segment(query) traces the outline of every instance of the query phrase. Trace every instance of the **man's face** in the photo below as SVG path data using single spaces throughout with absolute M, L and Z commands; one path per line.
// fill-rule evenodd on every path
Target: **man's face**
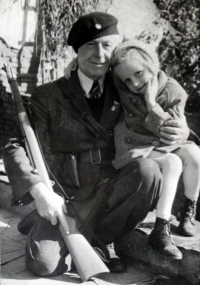
M 109 69 L 109 61 L 113 50 L 117 45 L 119 42 L 119 36 L 117 35 L 108 35 L 91 41 L 86 43 L 79 48 L 78 51 L 78 65 L 80 70 L 88 77 L 94 80 L 96 80 L 104 76 Z

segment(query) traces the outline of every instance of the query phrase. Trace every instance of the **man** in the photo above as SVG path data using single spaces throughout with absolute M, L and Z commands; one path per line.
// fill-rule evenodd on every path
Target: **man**
M 50 193 L 30 164 L 23 148 L 16 143 L 11 143 L 6 146 L 4 157 L 5 167 L 12 186 L 15 204 L 25 204 L 35 199 L 37 209 L 41 217 L 37 221 L 28 235 L 26 251 L 26 263 L 28 268 L 37 275 L 46 276 L 54 275 L 65 272 L 67 268 L 65 261 L 68 250 L 58 229 L 57 218 L 59 212 L 63 211 L 76 218 L 79 229 L 92 244 L 100 248 L 111 271 L 125 271 L 125 265 L 118 259 L 110 260 L 105 245 L 118 240 L 125 234 L 130 232 L 146 217 L 147 213 L 155 207 L 160 192 L 161 176 L 158 166 L 153 161 L 146 159 L 141 159 L 116 172 L 112 165 L 115 151 L 112 132 L 120 116 L 120 109 L 118 95 L 113 85 L 109 70 L 109 59 L 114 48 L 118 44 L 119 38 L 117 27 L 117 19 L 111 15 L 104 13 L 96 12 L 81 17 L 73 26 L 69 34 L 68 43 L 77 52 L 78 60 L 78 71 L 73 71 L 69 80 L 61 78 L 54 82 L 38 87 L 33 94 L 31 100 L 31 108 L 34 122 L 39 138 L 52 173 L 63 189 L 61 189 L 56 182 L 55 189 L 57 193 Z M 162 133 L 162 140 L 171 144 L 188 136 L 189 133 L 185 119 L 179 121 L 169 122 L 169 126 L 163 126 Z

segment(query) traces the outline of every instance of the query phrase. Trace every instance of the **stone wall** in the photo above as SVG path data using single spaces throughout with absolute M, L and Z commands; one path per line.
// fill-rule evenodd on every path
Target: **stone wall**
M 17 80 L 21 94 L 23 95 L 23 100 L 28 101 L 31 93 L 33 89 L 37 83 L 37 73 L 31 70 L 31 62 L 34 57 L 34 46 L 30 47 L 24 46 L 22 49 L 18 50 L 8 46 L 4 40 L 0 39 L 0 51 L 1 49 L 0 58 L 0 114 L 0 155 L 2 155 L 2 151 L 4 146 L 8 139 L 17 128 L 17 124 L 15 112 L 14 107 L 14 101 L 11 92 L 6 73 L 3 69 L 5 65 L 9 66 L 12 70 L 13 75 Z M 38 57 L 35 56 L 35 58 L 33 61 L 33 65 L 36 65 L 38 61 Z
M 13 103 L 12 95 L 8 93 L 5 91 L 5 87 L 2 87 L 2 85 L 0 85 L 0 129 L 0 133 L 1 141 L 0 139 L 1 144 L 0 146 L 2 152 L 3 147 L 6 142 L 8 137 L 10 137 L 10 136 L 12 132 L 16 127 L 16 120 L 14 108 Z
M 1 151 L 7 139 L 15 128 L 16 128 L 16 119 L 13 104 L 13 100 L 12 96 L 10 92 L 9 84 L 7 79 L 6 74 L 2 69 L 4 66 L 4 64 L 8 64 L 12 66 L 13 73 L 17 75 L 18 65 L 18 60 L 17 56 L 18 54 L 18 50 L 11 48 L 9 48 L 5 42 L 1 39 L 0 42 L 0 51 L 1 49 L 0 58 L 0 67 L 1 71 L 0 76 L 0 138 L 1 136 L 0 143 Z

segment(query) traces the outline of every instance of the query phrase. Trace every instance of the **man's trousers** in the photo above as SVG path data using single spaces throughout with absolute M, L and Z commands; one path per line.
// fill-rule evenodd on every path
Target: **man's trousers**
M 117 241 L 124 235 L 134 230 L 145 218 L 149 211 L 153 210 L 156 206 L 160 194 L 162 177 L 158 165 L 153 161 L 149 159 L 140 159 L 128 165 L 121 170 L 116 177 L 109 181 L 106 190 L 103 196 L 100 207 L 95 206 L 90 208 L 91 212 L 89 216 L 96 216 L 93 220 L 94 225 L 93 230 L 96 236 L 100 237 L 102 242 L 106 244 Z M 34 274 L 42 276 L 53 276 L 64 272 L 68 269 L 65 263 L 65 259 L 69 252 L 59 231 L 58 225 L 54 226 L 44 218 L 40 218 L 33 227 L 28 236 L 26 250 L 26 262 L 27 266 Z M 95 215 L 95 209 L 98 209 L 98 214 Z M 98 190 L 101 194 L 101 186 Z M 102 189 L 106 189 L 103 184 Z

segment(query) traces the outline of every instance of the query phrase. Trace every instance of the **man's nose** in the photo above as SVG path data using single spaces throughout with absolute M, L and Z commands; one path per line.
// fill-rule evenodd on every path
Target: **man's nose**
M 133 82 L 134 87 L 137 87 L 138 86 L 138 82 L 136 81 Z
M 101 59 L 102 58 L 104 58 L 104 50 L 101 44 L 99 44 L 96 49 L 96 56 Z

